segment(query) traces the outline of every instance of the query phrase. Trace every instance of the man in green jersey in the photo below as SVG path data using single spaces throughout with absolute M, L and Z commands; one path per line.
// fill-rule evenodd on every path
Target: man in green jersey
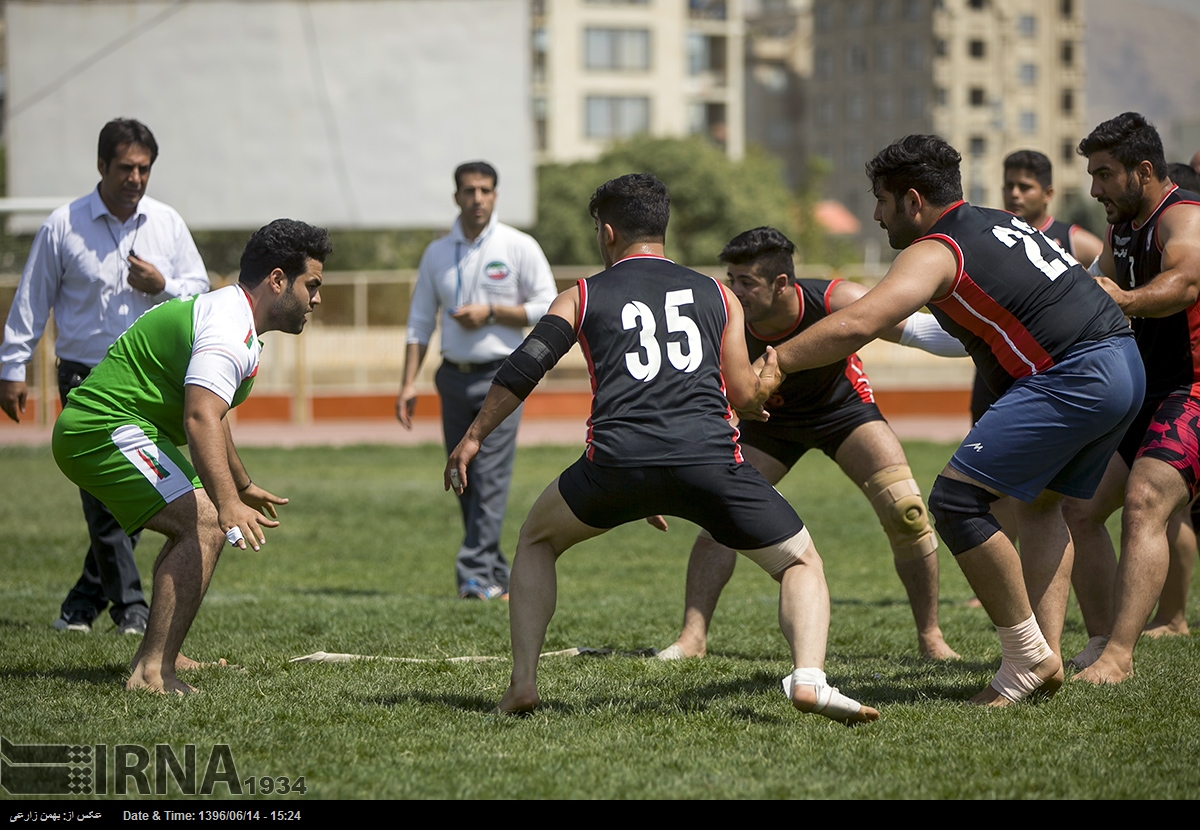
M 298 335 L 319 299 L 323 262 L 332 250 L 326 230 L 282 218 L 254 233 L 242 254 L 239 283 L 205 295 L 169 301 L 143 314 L 113 345 L 104 359 L 69 397 L 55 428 L 52 445 L 56 462 L 69 479 L 104 502 L 128 533 L 147 527 L 168 537 L 154 565 L 154 588 L 147 631 L 135 657 L 126 687 L 184 694 L 195 690 L 175 676 L 176 669 L 197 666 L 179 653 L 226 541 L 244 550 L 247 542 L 256 550 L 266 541 L 261 528 L 278 526 L 276 507 L 288 501 L 254 485 L 237 455 L 225 414 L 247 397 L 256 374 L 262 345 L 258 336 L 272 329 Z M 191 448 L 191 464 L 178 448 L 185 443 Z

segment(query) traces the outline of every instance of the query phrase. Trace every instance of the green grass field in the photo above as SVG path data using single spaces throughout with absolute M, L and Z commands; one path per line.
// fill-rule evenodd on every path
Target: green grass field
M 184 651 L 199 660 L 226 657 L 244 670 L 209 669 L 188 676 L 204 693 L 186 698 L 164 698 L 122 690 L 135 642 L 115 635 L 106 614 L 92 635 L 58 634 L 49 625 L 81 564 L 85 532 L 76 492 L 56 469 L 48 450 L 0 449 L 0 632 L 0 735 L 15 743 L 115 744 L 196 746 L 202 768 L 212 745 L 228 744 L 239 777 L 304 777 L 308 793 L 266 796 L 281 807 L 316 799 L 413 798 L 1200 798 L 1200 650 L 1194 637 L 1141 642 L 1134 679 L 1118 687 L 1067 686 L 1049 703 L 986 711 L 963 703 L 989 681 L 999 662 L 999 643 L 983 612 L 963 606 L 972 593 L 948 554 L 941 552 L 941 628 L 964 660 L 940 665 L 917 659 L 912 620 L 883 535 L 866 501 L 825 457 L 806 458 L 780 488 L 807 521 L 824 559 L 834 605 L 827 671 L 834 685 L 881 710 L 880 722 L 852 729 L 793 711 L 778 684 L 791 667 L 776 623 L 776 584 L 748 562 L 741 562 L 715 617 L 707 659 L 669 663 L 627 656 L 547 658 L 541 667 L 543 710 L 523 720 L 491 714 L 508 677 L 508 662 L 291 664 L 287 658 L 319 651 L 410 657 L 507 654 L 507 606 L 455 599 L 452 560 L 461 533 L 457 505 L 441 488 L 442 450 L 366 447 L 349 449 L 247 450 L 242 454 L 256 482 L 292 500 L 262 553 L 226 551 Z M 676 520 L 666 536 L 644 525 L 629 525 L 572 550 L 559 561 L 559 607 L 545 649 L 589 646 L 628 651 L 670 644 L 681 618 L 685 565 L 695 528 Z M 520 450 L 505 536 L 511 554 L 521 521 L 538 492 L 580 452 L 575 447 Z M 910 442 L 908 458 L 925 493 L 952 448 Z M 1068 616 L 1064 648 L 1072 654 L 1087 640 L 1077 609 Z M 148 532 L 137 553 L 146 583 L 161 539 Z M 1196 626 L 1199 586 L 1193 585 L 1191 619 Z M 166 797 L 181 796 L 172 779 Z

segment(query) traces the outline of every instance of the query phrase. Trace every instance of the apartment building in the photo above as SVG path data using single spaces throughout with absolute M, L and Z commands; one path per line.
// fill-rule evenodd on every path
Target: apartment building
M 614 141 L 642 134 L 661 136 L 707 135 L 733 158 L 741 157 L 745 144 L 743 25 L 741 0 L 532 0 L 532 87 L 535 134 L 540 162 L 569 162 L 594 158 Z

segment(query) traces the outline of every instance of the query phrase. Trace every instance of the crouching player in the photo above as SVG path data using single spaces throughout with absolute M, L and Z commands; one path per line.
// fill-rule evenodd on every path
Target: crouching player
M 319 299 L 323 261 L 332 250 L 325 230 L 282 218 L 254 233 L 242 254 L 239 283 L 204 295 L 173 300 L 146 312 L 118 339 L 80 387 L 72 391 L 53 431 L 52 448 L 58 466 L 72 482 L 101 500 L 130 534 L 147 527 L 168 537 L 154 565 L 154 588 L 146 633 L 135 656 L 127 688 L 183 694 L 196 690 L 176 677 L 175 669 L 194 667 L 179 651 L 205 594 L 223 546 L 228 542 L 245 550 L 247 540 L 256 551 L 265 541 L 261 527 L 277 527 L 276 506 L 288 502 L 254 484 L 238 457 L 225 415 L 248 396 L 258 368 L 262 333 L 276 330 L 298 335 Z M 190 447 L 192 463 L 177 448 L 185 443 Z
M 787 373 L 840 360 L 927 304 L 944 329 L 962 342 L 998 399 L 979 420 L 936 481 L 928 501 L 937 529 L 999 632 L 1002 663 L 990 686 L 971 699 L 978 704 L 1005 705 L 1036 694 L 1053 694 L 1062 684 L 1061 636 L 1069 590 L 1073 548 L 1062 513 L 1062 496 L 1088 498 L 1095 492 L 1114 449 L 1140 406 L 1146 379 L 1131 332 L 1121 312 L 1083 267 L 1023 220 L 1008 213 L 971 206 L 962 201 L 959 154 L 940 137 L 911 135 L 887 146 L 866 167 L 877 201 L 875 215 L 900 253 L 881 282 L 852 305 L 820 321 L 778 348 L 779 366 Z M 1022 541 L 1020 558 L 989 508 L 1002 494 L 1017 498 Z
M 556 602 L 556 559 L 571 546 L 624 523 L 660 514 L 678 516 L 699 524 L 725 546 L 742 551 L 780 582 L 779 624 L 791 648 L 795 670 L 783 683 L 795 708 L 845 723 L 876 720 L 879 713 L 829 687 L 823 671 L 829 616 L 829 599 L 821 560 L 803 524 L 785 500 L 742 458 L 728 404 L 756 412 L 781 380 L 770 349 L 758 376 L 749 364 L 740 305 L 728 288 L 662 257 L 670 204 L 666 186 L 651 175 L 638 174 L 612 180 L 595 191 L 590 204 L 605 270 L 559 295 L 529 337 L 498 372 L 482 410 L 448 460 L 444 483 L 457 492 L 470 485 L 466 471 L 485 437 L 512 412 L 578 338 L 589 366 L 594 393 L 586 453 L 542 493 L 521 529 L 510 585 L 510 623 L 513 652 L 513 675 L 498 708 L 507 713 L 530 711 L 540 703 L 536 686 L 537 661 Z

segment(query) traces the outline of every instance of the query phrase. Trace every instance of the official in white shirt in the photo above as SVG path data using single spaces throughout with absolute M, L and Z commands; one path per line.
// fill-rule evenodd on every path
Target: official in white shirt
M 26 370 L 53 309 L 56 323 L 59 391 L 62 402 L 104 356 L 109 346 L 145 311 L 168 299 L 208 292 L 210 281 L 186 224 L 175 210 L 144 195 L 159 150 L 151 130 L 136 120 L 116 119 L 103 126 L 98 143 L 99 184 L 93 192 L 53 212 L 37 233 L 5 326 L 0 353 L 0 408 L 16 422 L 24 414 L 27 396 Z M 100 501 L 80 490 L 91 541 L 81 577 L 63 603 L 56 629 L 89 632 L 94 621 L 111 602 L 110 613 L 120 633 L 143 634 L 148 612 L 133 554 L 134 544 Z
M 461 212 L 450 233 L 430 244 L 422 257 L 408 321 L 404 379 L 396 405 L 398 420 L 410 430 L 416 399 L 415 380 L 440 317 L 443 361 L 436 375 L 447 453 L 457 445 L 482 406 L 496 370 L 524 339 L 523 329 L 534 324 L 544 315 L 557 294 L 549 264 L 535 239 L 495 220 L 497 172 L 486 162 L 463 163 L 455 172 L 455 201 Z M 501 528 L 507 502 L 520 415 L 519 409 L 488 437 L 471 468 L 471 485 L 459 498 L 466 533 L 455 562 L 459 596 L 484 600 L 507 596 L 509 565 L 500 548 Z

